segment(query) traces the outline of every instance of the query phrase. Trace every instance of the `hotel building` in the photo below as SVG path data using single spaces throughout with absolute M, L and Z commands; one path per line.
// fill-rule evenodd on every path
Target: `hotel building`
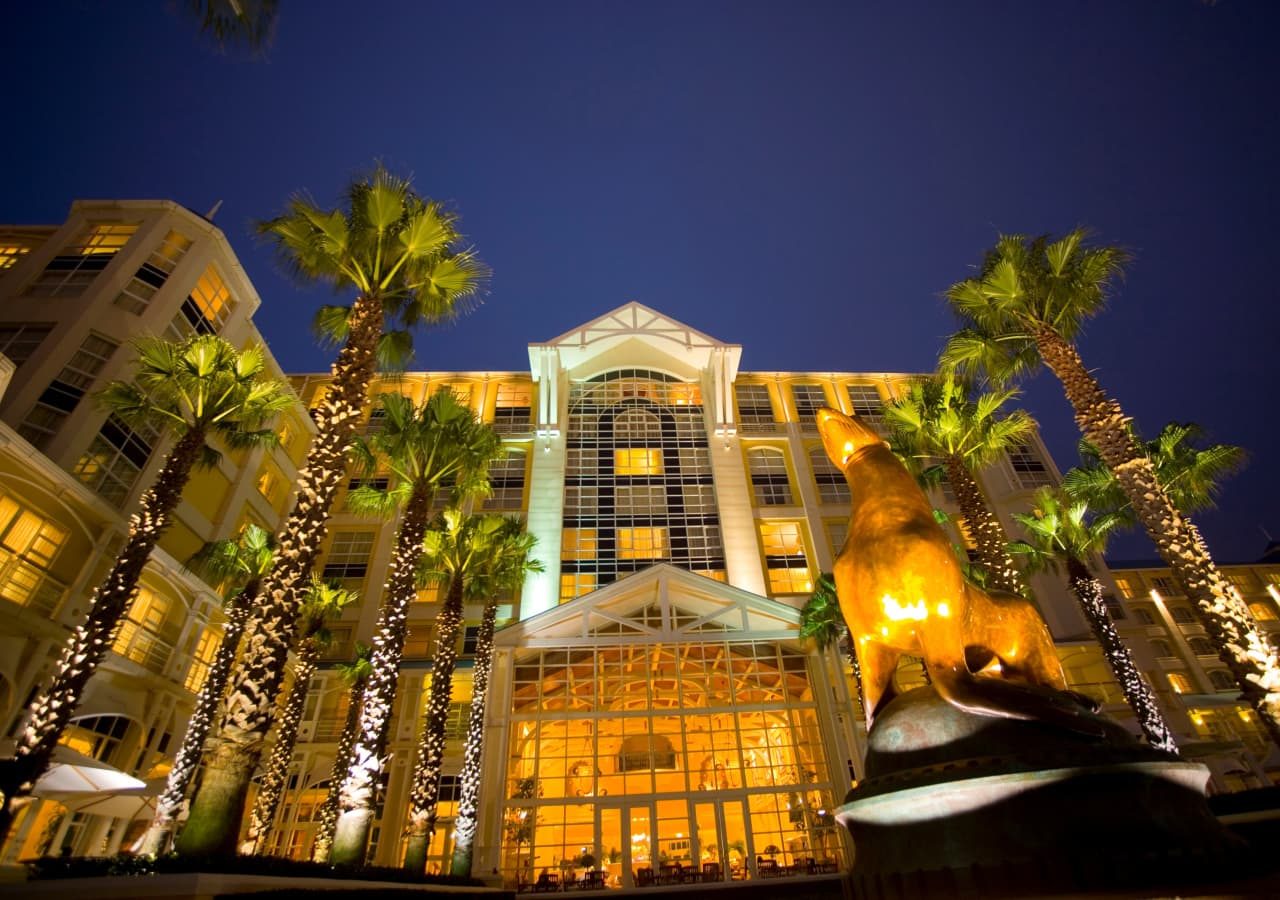
M 849 673 L 836 649 L 821 651 L 798 638 L 800 609 L 843 543 L 849 488 L 822 451 L 813 413 L 825 404 L 883 425 L 883 406 L 909 378 L 908 374 L 757 372 L 740 369 L 744 351 L 639 303 L 628 303 L 529 349 L 528 369 L 499 372 L 413 372 L 378 380 L 370 394 L 399 392 L 417 401 L 450 389 L 502 434 L 508 453 L 490 472 L 495 491 L 479 507 L 524 518 L 545 568 L 501 604 L 487 720 L 476 873 L 514 885 L 542 872 L 568 872 L 589 855 L 618 888 L 644 887 L 667 862 L 705 867 L 720 877 L 759 877 L 771 863 L 805 872 L 848 863 L 850 850 L 831 814 L 861 773 L 866 738 Z M 16 366 L 0 404 L 0 727 L 9 738 L 125 530 L 125 516 L 160 463 L 164 441 L 131 432 L 85 396 L 128 369 L 130 334 L 216 332 L 240 346 L 261 341 L 250 320 L 258 299 L 221 233 L 208 220 L 169 202 L 77 202 L 61 227 L 0 229 L 0 350 Z M 207 540 L 234 535 L 247 521 L 275 528 L 286 509 L 327 375 L 293 375 L 300 406 L 280 423 L 285 444 L 277 450 L 232 454 L 193 480 L 108 661 L 93 680 L 66 744 L 144 779 L 164 774 L 223 622 L 215 591 L 181 566 Z M 1114 618 L 1153 685 L 1187 755 L 1205 759 L 1219 791 L 1268 784 L 1280 761 L 1242 705 L 1160 570 L 1111 572 L 1096 559 Z M 333 625 L 325 666 L 314 680 L 270 850 L 307 858 L 348 699 L 335 667 L 371 638 L 396 524 L 356 517 L 338 496 L 318 564 L 322 575 L 360 591 L 364 599 Z M 430 670 L 439 592 L 424 589 L 414 602 L 371 861 L 398 864 L 414 753 Z M 1131 715 L 1062 579 L 1043 574 L 1031 580 L 1071 684 L 1136 731 Z M 78 813 L 48 801 L 31 804 L 2 853 L 6 862 L 47 852 L 104 853 L 130 846 L 145 822 Z M 1002 522 L 1060 474 L 1037 437 L 979 476 Z M 467 608 L 433 866 L 446 867 L 470 687 L 469 661 L 481 608 Z M 1279 566 L 1231 570 L 1265 626 L 1275 624 Z M 903 664 L 902 685 L 920 681 L 918 665 Z M 956 514 L 945 485 L 931 499 Z M 374 402 L 365 430 L 380 428 Z

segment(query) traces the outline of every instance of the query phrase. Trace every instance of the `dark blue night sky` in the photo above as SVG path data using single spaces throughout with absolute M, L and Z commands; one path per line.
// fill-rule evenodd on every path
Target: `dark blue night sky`
M 485 305 L 455 327 L 420 338 L 418 369 L 518 369 L 527 366 L 526 343 L 547 339 L 634 298 L 722 339 L 743 344 L 745 370 L 927 371 L 951 323 L 939 293 L 968 273 L 998 232 L 1055 232 L 1083 223 L 1137 254 L 1126 284 L 1080 345 L 1087 362 L 1150 434 L 1171 419 L 1194 420 L 1254 453 L 1249 471 L 1226 485 L 1221 510 L 1198 518 L 1219 559 L 1245 561 L 1261 554 L 1264 526 L 1280 538 L 1279 429 L 1273 405 L 1279 317 L 1272 264 L 1280 247 L 1277 194 L 1280 3 L 1243 1 L 870 3 L 370 2 L 283 0 L 276 38 L 265 61 L 218 53 L 201 41 L 180 0 L 47 2 L 7 8 L 0 33 L 4 96 L 0 222 L 60 222 L 73 198 L 169 197 L 202 212 L 224 200 L 218 219 L 264 299 L 256 319 L 286 371 L 322 370 L 330 359 L 300 329 L 319 299 L 284 280 L 248 228 L 300 188 L 329 201 L 350 176 L 379 158 L 461 212 L 463 228 L 496 273 Z M 1076 431 L 1056 383 L 1045 373 L 1029 385 L 1026 399 L 1061 465 L 1073 463 Z M 1117 542 L 1113 556 L 1154 557 L 1144 537 Z

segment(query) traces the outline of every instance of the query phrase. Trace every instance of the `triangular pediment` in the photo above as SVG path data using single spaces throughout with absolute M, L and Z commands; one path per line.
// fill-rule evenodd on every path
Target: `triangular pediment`
M 529 345 L 531 363 L 537 370 L 537 357 L 549 350 L 557 351 L 561 365 L 572 378 L 587 377 L 617 366 L 648 366 L 668 371 L 682 378 L 691 379 L 714 363 L 717 352 L 731 358 L 730 380 L 734 377 L 741 350 L 739 345 L 727 344 L 673 318 L 636 301 L 631 301 L 543 343 Z
M 793 607 L 666 564 L 659 564 L 501 630 L 495 638 L 496 645 L 510 647 L 582 645 L 605 645 L 615 643 L 693 641 L 713 636 L 720 638 L 762 640 L 798 640 L 800 613 Z

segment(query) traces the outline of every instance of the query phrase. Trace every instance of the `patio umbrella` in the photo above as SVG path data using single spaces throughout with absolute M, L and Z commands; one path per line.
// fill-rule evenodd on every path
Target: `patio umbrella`
M 32 795 L 40 798 L 56 800 L 60 802 L 82 798 L 86 795 L 129 790 L 140 791 L 147 787 L 147 783 L 131 776 L 103 762 L 60 745 L 55 749 L 51 766 L 33 787 Z
M 79 797 L 65 799 L 60 802 L 70 811 L 113 818 L 134 819 L 154 813 L 157 797 L 164 789 L 167 778 L 149 779 L 141 788 L 86 794 Z

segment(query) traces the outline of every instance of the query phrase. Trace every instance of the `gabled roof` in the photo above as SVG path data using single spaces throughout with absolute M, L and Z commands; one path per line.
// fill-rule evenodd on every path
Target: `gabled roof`
M 794 640 L 798 638 L 800 611 L 785 604 L 667 564 L 658 564 L 607 586 L 502 629 L 495 637 L 496 647 L 527 647 L 581 645 L 601 646 L 642 642 L 713 640 Z
M 641 345 L 641 353 L 629 352 L 625 356 L 642 361 L 631 365 L 643 365 L 647 358 L 680 370 L 675 373 L 687 378 L 712 366 L 717 350 L 727 353 L 733 360 L 729 380 L 735 377 L 742 346 L 725 343 L 638 302 L 631 301 L 584 324 L 574 328 L 547 342 L 529 345 L 531 367 L 538 372 L 538 355 L 550 349 L 558 351 L 561 365 L 574 377 L 594 374 L 607 368 L 617 356 L 611 352 L 628 343 Z

